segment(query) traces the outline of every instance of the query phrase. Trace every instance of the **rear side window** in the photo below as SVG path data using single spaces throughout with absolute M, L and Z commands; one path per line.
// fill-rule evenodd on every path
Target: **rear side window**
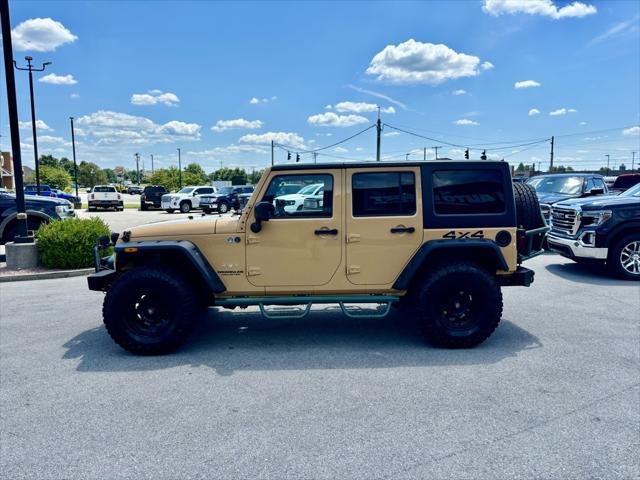
M 160 186 L 156 187 L 146 187 L 144 191 L 147 193 L 154 193 L 161 192 L 165 192 L 166 190 L 164 187 Z
M 434 212 L 439 215 L 476 214 L 491 214 L 504 213 L 506 208 L 504 190 L 504 184 L 501 171 L 489 169 L 476 170 L 438 170 L 433 172 Z
M 407 216 L 415 214 L 416 210 L 415 177 L 413 172 L 368 172 L 366 173 L 357 173 L 352 176 L 352 191 L 353 203 L 352 208 L 354 217 L 395 216 Z
M 99 193 L 112 192 L 116 192 L 115 187 L 103 186 L 96 186 L 95 188 L 94 186 L 93 192 Z

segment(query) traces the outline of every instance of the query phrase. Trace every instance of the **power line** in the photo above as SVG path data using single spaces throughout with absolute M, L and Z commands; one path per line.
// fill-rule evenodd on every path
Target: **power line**
M 278 143 L 274 143 L 274 145 L 282 149 L 290 152 L 294 152 L 302 154 L 311 154 L 315 152 L 319 152 L 339 145 L 348 141 L 358 136 L 375 127 L 376 127 L 376 124 L 372 124 L 366 128 L 342 140 L 326 146 L 310 150 L 303 149 L 299 149 L 292 146 L 287 145 Z

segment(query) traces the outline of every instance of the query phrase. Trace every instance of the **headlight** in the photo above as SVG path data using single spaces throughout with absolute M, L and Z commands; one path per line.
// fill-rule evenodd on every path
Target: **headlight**
M 55 208 L 55 210 L 58 215 L 62 215 L 67 213 L 71 211 L 71 210 L 70 206 L 64 205 L 57 205 Z
M 582 221 L 584 226 L 597 226 L 602 224 L 611 218 L 613 212 L 609 210 L 600 210 L 598 211 L 582 211 Z

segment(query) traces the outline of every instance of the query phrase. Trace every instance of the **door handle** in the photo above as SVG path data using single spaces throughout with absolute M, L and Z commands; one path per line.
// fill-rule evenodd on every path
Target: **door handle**
M 396 233 L 413 233 L 415 232 L 415 228 L 413 227 L 394 227 L 390 229 L 390 232 L 395 234 Z
M 334 235 L 334 236 L 338 234 L 338 230 L 336 229 L 318 229 L 314 231 L 315 235 L 320 235 L 318 236 L 327 235 Z

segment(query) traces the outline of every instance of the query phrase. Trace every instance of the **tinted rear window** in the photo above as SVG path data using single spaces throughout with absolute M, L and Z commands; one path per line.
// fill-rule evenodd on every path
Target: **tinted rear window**
M 504 189 L 501 170 L 483 169 L 481 170 L 438 170 L 433 172 L 434 208 L 435 213 L 441 215 L 470 214 L 493 214 L 506 212 Z
M 166 189 L 163 187 L 145 187 L 144 191 L 148 193 L 166 192 Z
M 107 192 L 116 192 L 115 187 L 103 186 L 95 186 L 92 191 L 97 193 L 100 192 L 104 193 Z

